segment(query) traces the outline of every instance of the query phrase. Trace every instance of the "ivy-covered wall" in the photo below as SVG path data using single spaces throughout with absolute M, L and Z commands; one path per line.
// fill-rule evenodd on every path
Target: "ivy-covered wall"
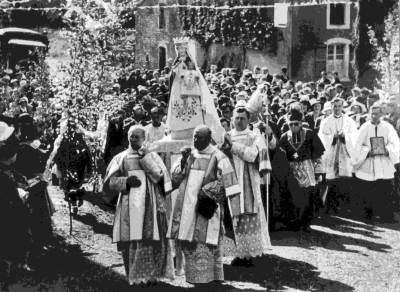
M 186 35 L 197 41 L 196 52 L 198 63 L 203 69 L 207 69 L 211 63 L 221 66 L 242 68 L 257 65 L 273 66 L 278 72 L 282 66 L 287 66 L 287 60 L 288 50 L 282 30 L 273 27 L 273 8 L 263 9 L 246 9 L 233 11 L 229 10 L 172 8 L 167 5 L 178 3 L 196 5 L 225 5 L 227 1 L 178 1 L 168 0 L 159 2 L 165 5 L 164 13 L 165 19 L 165 27 L 160 29 L 158 21 L 160 10 L 156 8 L 137 9 L 135 14 L 136 42 L 135 62 L 138 67 L 158 68 L 158 54 L 159 46 L 165 46 L 167 50 L 167 58 L 175 58 L 175 51 L 173 43 L 173 37 Z M 274 1 L 250 1 L 229 1 L 228 5 L 242 5 L 273 4 Z M 155 0 L 144 0 L 140 6 L 149 6 L 158 5 Z

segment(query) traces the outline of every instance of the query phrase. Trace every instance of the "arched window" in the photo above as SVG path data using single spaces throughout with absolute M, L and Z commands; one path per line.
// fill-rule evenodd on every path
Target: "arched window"
M 350 47 L 351 41 L 347 39 L 341 38 L 332 38 L 325 43 L 327 47 L 326 52 L 326 69 L 327 73 L 338 72 L 339 78 L 345 81 L 349 79 L 349 73 L 350 51 Z

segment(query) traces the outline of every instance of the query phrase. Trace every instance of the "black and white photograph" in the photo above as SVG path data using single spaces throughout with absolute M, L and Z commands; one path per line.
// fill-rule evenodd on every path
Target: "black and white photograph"
M 0 292 L 126 292 L 130 291 L 225 292 L 271 291 L 280 292 L 400 292 L 400 0 L 0 0 Z

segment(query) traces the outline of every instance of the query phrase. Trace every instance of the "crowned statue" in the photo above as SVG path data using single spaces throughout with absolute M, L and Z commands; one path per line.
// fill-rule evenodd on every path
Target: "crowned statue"
M 172 71 L 168 112 L 166 123 L 171 132 L 171 140 L 189 140 L 192 138 L 194 129 L 199 125 L 203 124 L 209 126 L 213 132 L 213 139 L 217 144 L 223 141 L 223 129 L 220 123 L 216 109 L 213 100 L 212 96 L 204 78 L 201 73 L 194 59 L 190 54 L 188 49 L 189 41 L 188 37 L 174 39 L 177 56 L 173 64 Z

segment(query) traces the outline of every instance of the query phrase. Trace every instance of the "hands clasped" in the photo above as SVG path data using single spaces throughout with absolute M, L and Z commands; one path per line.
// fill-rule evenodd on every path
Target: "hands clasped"
M 337 133 L 336 135 L 335 133 L 332 144 L 333 146 L 337 144 L 338 140 L 339 141 L 343 144 L 347 144 L 346 143 L 345 137 L 343 133 Z

